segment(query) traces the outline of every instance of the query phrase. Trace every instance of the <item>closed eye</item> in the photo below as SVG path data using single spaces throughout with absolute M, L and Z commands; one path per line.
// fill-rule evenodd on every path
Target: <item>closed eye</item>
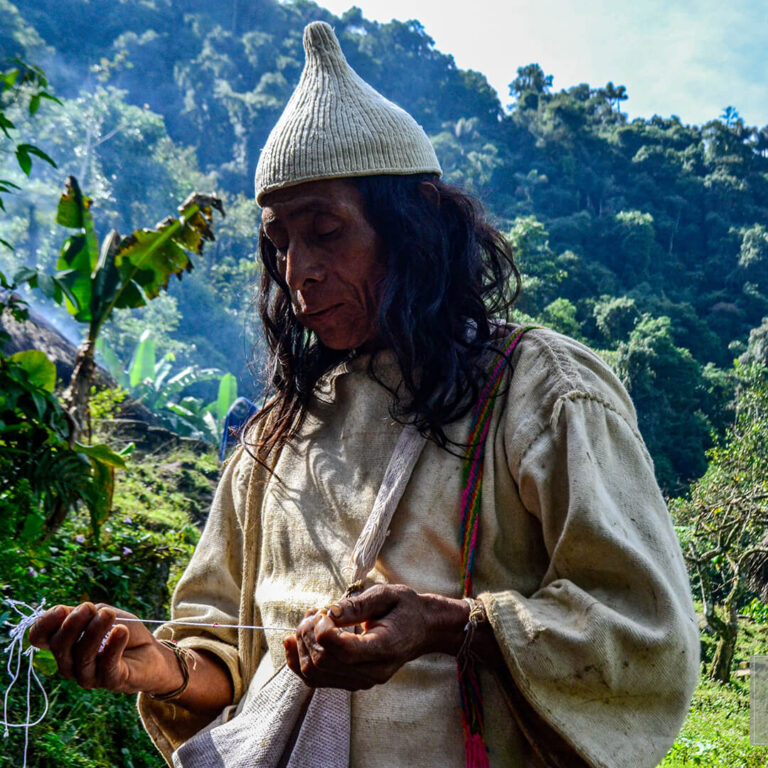
M 314 221 L 314 228 L 316 236 L 321 239 L 332 238 L 340 232 L 341 228 L 341 222 L 338 217 L 330 214 L 322 213 L 315 216 Z

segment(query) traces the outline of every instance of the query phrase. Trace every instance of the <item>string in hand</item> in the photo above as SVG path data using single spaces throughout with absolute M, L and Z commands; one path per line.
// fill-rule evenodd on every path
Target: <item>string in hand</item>
M 3 718 L 4 738 L 8 738 L 11 728 L 19 728 L 24 730 L 24 751 L 22 767 L 26 768 L 29 742 L 29 730 L 43 721 L 48 712 L 49 704 L 45 689 L 34 667 L 34 656 L 38 650 L 33 644 L 24 649 L 24 638 L 26 633 L 45 612 L 45 598 L 37 608 L 22 601 L 5 598 L 4 603 L 18 615 L 17 622 L 6 621 L 4 626 L 9 627 L 10 642 L 5 651 L 8 657 L 6 667 L 10 680 L 3 697 Z M 133 622 L 147 624 L 233 629 L 294 632 L 296 628 L 288 627 L 228 624 L 213 622 L 200 622 L 179 620 L 148 619 L 120 617 L 115 624 Z M 24 674 L 22 669 L 25 656 L 27 660 L 26 683 L 26 712 L 24 718 L 17 723 L 10 720 L 9 705 L 11 691 Z M 43 698 L 42 711 L 34 720 L 32 714 L 32 696 L 34 687 L 38 688 Z

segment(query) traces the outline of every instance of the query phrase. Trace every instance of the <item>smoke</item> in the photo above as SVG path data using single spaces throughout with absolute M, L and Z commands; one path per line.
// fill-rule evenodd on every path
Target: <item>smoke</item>
M 31 300 L 31 295 L 24 298 L 29 304 L 29 308 L 33 314 L 39 316 L 48 325 L 62 335 L 65 339 L 76 347 L 80 344 L 83 334 L 83 326 L 79 324 L 62 308 Z M 33 315 L 31 318 L 33 322 L 37 320 Z

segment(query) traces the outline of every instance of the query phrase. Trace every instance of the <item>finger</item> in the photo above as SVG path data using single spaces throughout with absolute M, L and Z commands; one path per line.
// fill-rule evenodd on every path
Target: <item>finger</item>
M 393 609 L 401 599 L 401 589 L 392 585 L 377 585 L 362 593 L 348 598 L 343 598 L 330 606 L 327 611 L 333 618 L 337 626 L 350 626 L 381 617 Z
M 344 631 L 337 627 L 332 618 L 323 613 L 319 613 L 311 618 L 311 626 L 300 635 L 310 656 L 313 666 L 321 670 L 325 670 L 331 667 L 334 663 L 339 663 L 334 659 L 333 648 L 335 638 Z
M 50 636 L 48 644 L 56 659 L 60 673 L 66 678 L 73 677 L 73 667 L 72 648 L 95 613 L 95 609 L 92 603 L 83 603 L 70 612 L 56 632 Z
M 75 609 L 71 606 L 58 605 L 43 613 L 31 627 L 29 633 L 29 640 L 31 644 L 41 649 L 50 650 L 49 645 L 50 636 L 56 632 L 60 627 L 65 618 Z
M 296 636 L 290 636 L 283 641 L 286 657 L 286 663 L 291 670 L 308 685 L 314 687 L 321 687 L 342 688 L 350 690 L 357 690 L 371 687 L 374 683 L 369 676 L 362 676 L 358 670 L 353 668 L 347 669 L 321 670 L 314 666 L 303 642 Z
M 309 641 L 305 637 L 305 633 L 296 632 L 296 647 L 298 659 L 299 676 L 309 684 L 312 684 L 314 669 L 314 665 L 308 647 Z
M 114 611 L 109 608 L 102 608 L 95 613 L 74 645 L 72 649 L 73 672 L 76 680 L 81 687 L 88 688 L 102 687 L 103 683 L 100 673 L 100 665 L 96 665 L 99 651 L 114 623 L 116 617 Z
M 121 662 L 130 637 L 130 632 L 126 626 L 118 624 L 112 628 L 107 637 L 97 662 L 100 668 L 104 687 L 112 691 L 135 692 L 124 690 L 128 682 L 125 678 L 124 666 Z
M 283 644 L 286 656 L 286 664 L 294 673 L 300 677 L 302 677 L 301 669 L 297 644 L 297 639 L 295 635 L 290 635 L 284 639 Z

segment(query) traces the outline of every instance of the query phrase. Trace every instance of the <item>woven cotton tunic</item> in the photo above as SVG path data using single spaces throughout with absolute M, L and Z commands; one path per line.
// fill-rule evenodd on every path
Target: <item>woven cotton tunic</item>
M 537 713 L 586 763 L 607 768 L 655 766 L 666 753 L 683 721 L 698 673 L 698 633 L 683 559 L 626 391 L 599 357 L 581 345 L 549 330 L 529 331 L 512 356 L 514 374 L 506 378 L 494 408 L 485 457 L 480 532 L 474 581 L 516 686 Z M 340 596 L 347 584 L 343 570 L 371 508 L 402 427 L 389 416 L 390 393 L 367 374 L 368 357 L 340 365 L 320 381 L 310 413 L 300 431 L 282 451 L 271 476 L 242 451 L 230 461 L 221 480 L 203 536 L 173 597 L 173 618 L 208 622 L 296 626 L 308 608 L 322 607 Z M 464 768 L 464 752 L 455 658 L 433 653 L 406 664 L 386 684 L 352 694 L 350 763 L 353 768 L 403 768 L 409 766 Z M 417 591 L 460 597 L 459 497 L 461 490 L 461 460 L 430 442 L 426 445 L 397 510 L 371 581 L 407 584 Z M 237 704 L 250 686 L 258 686 L 284 663 L 283 633 L 165 626 L 158 636 L 217 654 L 231 671 Z M 493 676 L 482 673 L 489 755 L 492 767 L 540 765 L 517 726 Z M 202 726 L 195 717 L 169 703 L 139 696 L 139 708 L 147 730 L 165 758 Z M 399 376 L 391 356 L 384 354 L 376 364 L 383 378 L 394 384 Z M 466 442 L 470 417 L 449 426 L 449 436 Z

